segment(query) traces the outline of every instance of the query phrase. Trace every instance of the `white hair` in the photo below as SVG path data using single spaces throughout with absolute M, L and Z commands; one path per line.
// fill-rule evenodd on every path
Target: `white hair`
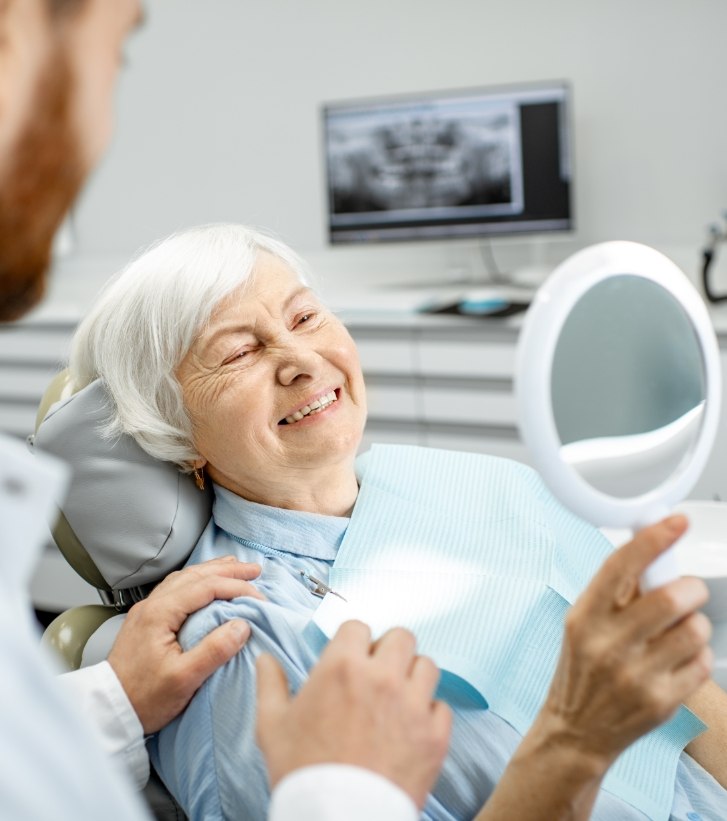
M 99 377 L 104 382 L 112 402 L 111 416 L 102 433 L 110 439 L 129 433 L 150 456 L 174 463 L 188 471 L 199 456 L 193 442 L 192 429 L 175 372 L 217 305 L 252 275 L 259 252 L 267 252 L 284 261 L 305 285 L 309 279 L 303 262 L 291 249 L 275 238 L 248 227 L 234 224 L 216 224 L 197 227 L 169 236 L 141 254 L 107 284 L 93 308 L 77 328 L 72 344 L 69 367 L 74 389 L 79 390 Z

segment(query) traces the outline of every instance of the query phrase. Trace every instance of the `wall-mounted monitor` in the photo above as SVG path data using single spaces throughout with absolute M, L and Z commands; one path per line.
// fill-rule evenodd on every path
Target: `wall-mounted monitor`
M 330 104 L 323 107 L 323 135 L 326 170 L 329 234 L 331 243 L 345 243 L 469 237 L 571 230 L 572 155 L 568 84 L 561 82 L 451 92 L 444 92 Z

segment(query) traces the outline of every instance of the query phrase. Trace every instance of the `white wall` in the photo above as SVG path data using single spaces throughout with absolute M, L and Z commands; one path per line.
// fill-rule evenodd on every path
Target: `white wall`
M 70 275 L 54 286 L 54 294 L 91 293 L 114 266 L 143 244 L 185 225 L 216 220 L 245 221 L 274 229 L 331 277 L 381 279 L 412 276 L 439 277 L 447 267 L 477 265 L 472 242 L 326 249 L 318 108 L 322 102 L 383 94 L 564 78 L 571 80 L 574 92 L 577 232 L 565 240 L 494 240 L 493 247 L 505 268 L 543 257 L 556 261 L 573 247 L 612 237 L 643 241 L 673 253 L 679 263 L 694 268 L 705 228 L 727 205 L 727 49 L 727 3 L 721 0 L 461 0 L 183 0 L 149 0 L 147 25 L 128 46 L 129 65 L 120 84 L 117 136 L 104 163 L 89 187 L 76 214 L 77 247 Z

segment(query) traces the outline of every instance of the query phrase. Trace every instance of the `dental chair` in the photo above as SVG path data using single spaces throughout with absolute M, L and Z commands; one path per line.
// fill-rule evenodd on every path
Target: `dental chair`
M 54 377 L 42 399 L 37 413 L 35 434 L 28 439 L 32 449 L 55 455 L 71 466 L 73 473 L 69 491 L 51 531 L 57 546 L 74 571 L 99 591 L 100 604 L 75 607 L 59 615 L 47 628 L 41 641 L 57 655 L 64 668 L 70 671 L 99 661 L 107 656 L 125 613 L 169 573 L 184 564 L 211 517 L 212 489 L 201 492 L 191 479 L 171 464 L 152 459 L 127 435 L 111 441 L 103 437 L 100 430 L 110 411 L 110 401 L 101 382 L 96 381 L 74 394 L 66 370 Z M 153 814 L 160 819 L 185 817 L 154 772 L 144 792 Z

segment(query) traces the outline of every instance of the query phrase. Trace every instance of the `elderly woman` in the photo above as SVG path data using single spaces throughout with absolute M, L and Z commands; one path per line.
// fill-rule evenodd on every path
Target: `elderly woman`
M 159 734 L 151 749 L 158 771 L 192 818 L 265 818 L 269 794 L 265 765 L 255 741 L 255 659 L 264 651 L 275 656 L 295 692 L 303 685 L 318 653 L 308 638 L 311 618 L 320 602 L 312 589 L 324 586 L 360 499 L 355 460 L 366 418 L 365 390 L 355 345 L 343 326 L 310 289 L 301 261 L 283 244 L 239 225 L 205 226 L 171 237 L 138 258 L 111 284 L 78 330 L 70 365 L 78 387 L 102 377 L 114 401 L 116 414 L 108 434 L 129 433 L 154 457 L 174 462 L 199 484 L 214 483 L 214 513 L 189 562 L 230 554 L 263 567 L 258 586 L 266 598 L 216 602 L 188 620 L 179 640 L 190 647 L 222 621 L 242 617 L 252 624 L 252 637 L 242 652 L 204 684 L 183 716 Z M 452 744 L 437 784 L 423 808 L 424 817 L 434 819 L 470 818 L 495 806 L 499 817 L 521 818 L 523 800 L 544 818 L 642 819 L 645 815 L 629 803 L 629 797 L 599 789 L 608 768 L 631 742 L 668 718 L 693 693 L 703 718 L 718 722 L 682 754 L 675 769 L 671 815 L 676 819 L 727 817 L 727 764 L 715 734 L 724 732 L 726 711 L 713 690 L 701 687 L 709 671 L 708 628 L 696 610 L 705 600 L 701 583 L 685 579 L 640 598 L 635 590 L 639 567 L 609 562 L 571 611 L 559 666 L 548 698 L 525 740 L 505 718 L 454 691 L 441 690 L 454 712 Z M 547 790 L 529 797 L 530 780 L 536 772 L 549 773 Z M 659 550 L 645 538 L 635 554 L 652 559 Z M 538 482 L 527 469 L 491 460 L 528 476 L 524 492 Z M 528 753 L 507 765 L 519 747 Z M 588 525 L 577 531 L 595 538 Z

